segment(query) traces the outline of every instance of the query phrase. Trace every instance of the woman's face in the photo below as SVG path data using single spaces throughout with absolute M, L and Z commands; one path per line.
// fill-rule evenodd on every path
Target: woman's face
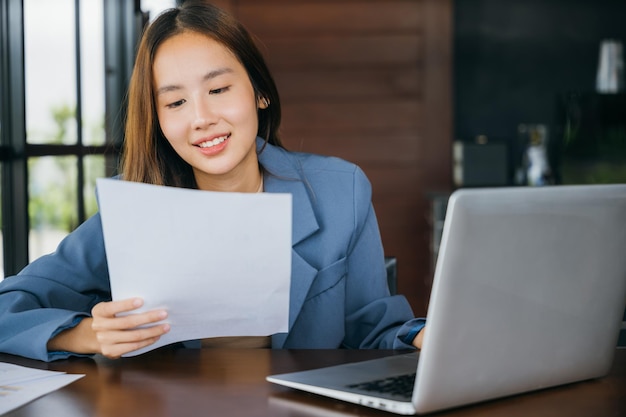
M 162 131 L 173 148 L 183 160 L 191 164 L 199 189 L 233 191 L 255 191 L 260 179 L 255 143 L 258 127 L 257 109 L 266 107 L 262 101 L 257 99 L 245 68 L 228 49 L 218 42 L 204 35 L 193 32 L 184 32 L 166 40 L 157 49 L 153 65 L 153 85 L 156 101 L 157 114 Z

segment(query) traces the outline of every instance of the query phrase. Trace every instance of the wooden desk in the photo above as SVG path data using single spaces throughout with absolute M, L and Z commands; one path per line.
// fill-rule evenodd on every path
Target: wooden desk
M 292 390 L 267 383 L 264 378 L 267 374 L 292 371 L 374 358 L 395 353 L 391 351 L 307 350 L 233 350 L 211 349 L 198 350 L 164 348 L 141 356 L 113 361 L 102 358 L 65 360 L 48 364 L 8 355 L 0 355 L 1 361 L 39 368 L 86 374 L 84 378 L 5 415 L 13 417 L 63 416 L 132 417 L 146 416 L 155 417 L 218 416 L 223 417 L 302 416 L 391 416 L 391 414 Z M 626 349 L 618 349 L 611 374 L 604 378 L 541 391 L 462 408 L 437 415 L 466 416 L 595 416 L 626 416 Z

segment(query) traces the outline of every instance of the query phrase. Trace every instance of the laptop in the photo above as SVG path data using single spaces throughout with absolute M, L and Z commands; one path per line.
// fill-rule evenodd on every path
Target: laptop
M 626 301 L 626 184 L 459 189 L 449 199 L 428 309 L 426 331 L 421 351 L 394 355 L 379 359 L 299 372 L 267 376 L 269 382 L 399 414 L 423 414 L 559 385 L 601 377 L 607 374 L 612 364 Z M 404 396 L 394 392 L 389 378 L 402 381 L 409 391 Z

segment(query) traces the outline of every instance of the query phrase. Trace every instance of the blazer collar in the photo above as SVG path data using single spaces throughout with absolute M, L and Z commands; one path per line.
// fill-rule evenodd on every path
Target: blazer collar
M 266 192 L 277 193 L 289 193 L 293 195 L 293 214 L 297 213 L 298 221 L 294 221 L 292 227 L 292 246 L 296 246 L 300 242 L 320 229 L 313 207 L 311 191 L 303 175 L 299 159 L 283 149 L 269 144 L 265 144 L 263 139 L 257 137 L 257 149 L 260 153 L 257 158 L 265 171 L 264 178 L 264 188 Z

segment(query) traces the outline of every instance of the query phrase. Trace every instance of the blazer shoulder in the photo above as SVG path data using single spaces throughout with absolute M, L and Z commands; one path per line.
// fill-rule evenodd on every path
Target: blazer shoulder
M 280 178 L 299 179 L 312 186 L 329 186 L 333 189 L 346 187 L 369 188 L 370 184 L 366 175 L 360 167 L 354 163 L 338 157 L 287 150 L 269 145 L 260 155 L 260 163 L 267 168 L 269 172 Z
M 361 170 L 356 164 L 338 157 L 315 154 L 303 153 L 292 153 L 294 157 L 298 160 L 300 166 L 304 172 L 311 171 L 333 171 L 339 173 L 346 173 L 351 174 Z

